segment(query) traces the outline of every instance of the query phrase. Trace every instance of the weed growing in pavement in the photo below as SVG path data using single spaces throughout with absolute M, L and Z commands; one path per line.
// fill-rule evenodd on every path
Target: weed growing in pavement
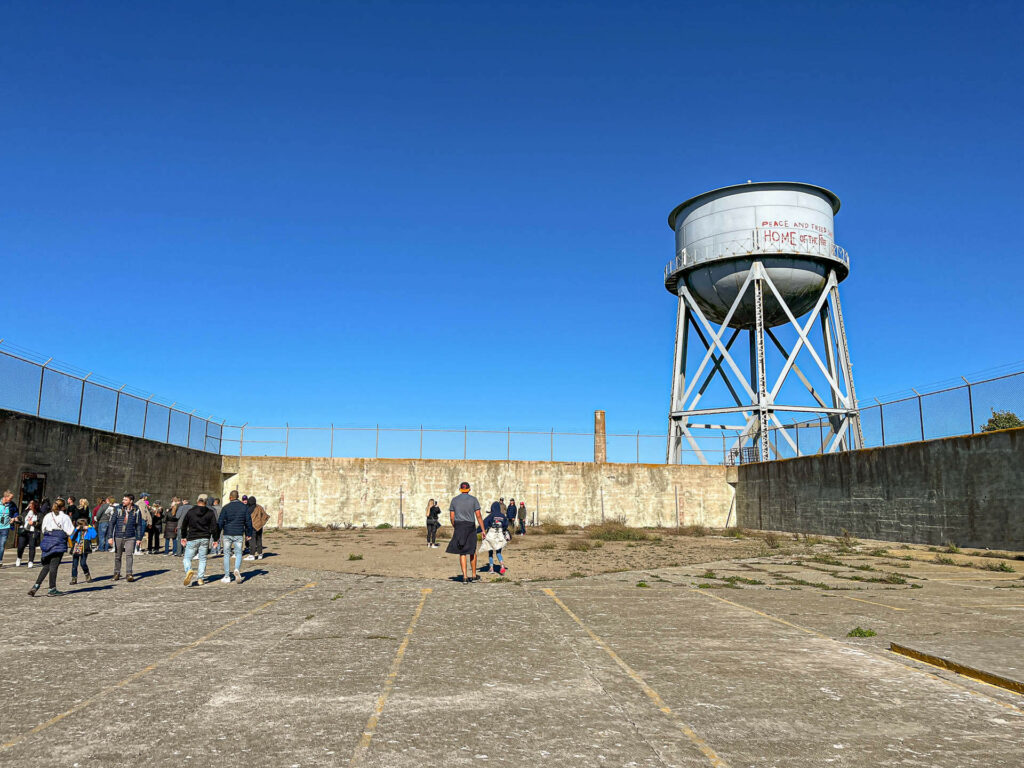
M 860 565 L 856 565 L 850 566 L 857 570 L 866 571 L 873 571 L 876 569 L 869 564 L 864 564 Z
M 732 585 L 740 584 L 751 585 L 763 585 L 764 581 L 761 581 L 740 576 L 735 575 L 733 576 L 726 577 L 722 580 Z
M 491 579 L 491 583 L 511 582 L 511 579 L 503 576 L 498 576 L 498 577 Z
M 934 562 L 938 564 L 949 565 L 956 565 L 956 561 L 952 558 L 941 555 L 935 555 Z
M 724 536 L 739 539 L 745 538 L 750 534 L 743 528 L 739 526 L 725 529 Z
M 817 554 L 810 558 L 814 562 L 825 564 L 842 566 L 844 563 L 836 558 L 828 554 Z
M 824 538 L 816 535 L 812 535 L 804 534 L 804 543 L 808 545 L 815 545 L 826 544 L 827 540 Z
M 771 549 L 777 549 L 781 546 L 781 542 L 779 538 L 775 533 L 769 532 L 764 535 L 764 541 L 767 546 Z
M 534 528 L 534 533 L 558 535 L 565 534 L 567 530 L 566 526 L 559 523 L 546 522 Z
M 841 531 L 841 541 L 843 546 L 853 548 L 861 543 L 851 535 L 849 531 L 844 528 Z
M 355 554 L 353 553 L 348 555 L 348 560 L 351 561 L 358 561 L 363 559 L 363 555 L 359 554 Z
M 543 550 L 555 550 L 556 546 L 555 542 L 548 541 L 539 545 L 536 549 Z
M 1002 572 L 1015 572 L 1015 568 L 1004 561 L 1002 561 L 997 564 L 985 564 L 985 569 L 988 570 Z
M 831 590 L 836 588 L 820 582 L 810 582 L 802 579 L 781 575 L 777 577 L 782 581 L 796 585 L 813 587 L 824 590 Z
M 381 523 L 377 525 L 374 527 L 377 529 L 389 529 L 393 527 L 390 523 Z
M 569 574 L 570 578 L 581 578 L 585 576 L 584 572 L 574 571 Z
M 952 541 L 947 541 L 945 551 L 952 554 L 956 554 L 961 552 L 960 548 Z
M 569 542 L 566 548 L 571 551 L 586 552 L 592 548 L 590 543 L 585 540 L 574 540 Z
M 848 633 L 846 637 L 859 637 L 864 638 L 877 636 L 876 632 L 870 629 L 864 629 L 859 626 L 857 626 Z
M 343 593 L 337 593 L 330 599 L 333 601 L 339 599 L 343 597 Z
M 699 578 L 710 579 L 716 579 L 718 578 L 714 572 L 709 569 L 699 576 Z
M 697 524 L 697 525 L 684 526 L 673 530 L 679 535 L 698 537 L 702 537 L 707 535 L 707 530 L 705 526 Z
M 875 557 L 883 557 L 888 555 L 888 549 L 882 548 L 872 550 L 869 554 Z
M 640 588 L 649 588 L 649 584 L 645 581 L 640 581 L 638 582 L 637 582 L 636 586 Z
M 605 541 L 648 541 L 653 539 L 652 535 L 641 529 L 632 528 L 617 522 L 608 522 L 598 525 L 588 526 L 585 530 L 588 537 L 593 539 Z

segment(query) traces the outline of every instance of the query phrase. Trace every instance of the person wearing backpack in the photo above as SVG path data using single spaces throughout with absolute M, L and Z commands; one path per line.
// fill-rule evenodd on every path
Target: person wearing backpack
M 90 523 L 88 517 L 79 517 L 73 520 L 74 531 L 70 538 L 70 545 L 72 557 L 72 568 L 70 584 L 76 586 L 79 564 L 81 566 L 86 582 L 93 582 L 88 567 L 88 556 L 96 542 L 97 533 Z
M 269 519 L 269 515 L 261 505 L 257 504 L 255 496 L 249 496 L 247 500 L 247 505 L 252 524 L 252 534 L 250 544 L 250 554 L 243 558 L 248 561 L 263 559 L 263 529 Z
M 60 596 L 64 594 L 56 589 L 57 572 L 63 556 L 67 552 L 69 537 L 73 534 L 74 530 L 70 517 L 65 513 L 65 501 L 57 500 L 50 511 L 43 519 L 41 527 L 42 536 L 41 545 L 42 557 L 40 570 L 35 583 L 28 592 L 29 597 L 34 597 L 44 578 L 49 577 L 49 596 Z

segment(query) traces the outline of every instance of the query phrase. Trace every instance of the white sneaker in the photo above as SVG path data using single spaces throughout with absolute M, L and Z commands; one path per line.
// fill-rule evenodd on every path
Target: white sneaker
M 223 583 L 230 583 L 231 579 L 229 575 L 225 574 L 223 578 L 220 581 Z
M 248 555 L 243 558 L 243 560 L 248 561 L 252 561 L 256 559 L 254 555 Z
M 234 572 L 235 583 L 241 583 L 242 581 L 242 577 L 239 570 L 236 569 Z
M 199 559 L 199 555 L 197 554 L 193 556 L 192 560 L 197 560 Z
M 263 554 L 259 554 L 261 555 L 257 555 L 256 558 L 258 560 L 262 560 L 263 558 Z
M 34 564 L 31 560 L 30 562 L 29 560 L 27 568 L 31 568 L 35 565 Z
M 21 561 L 20 558 L 17 558 L 15 563 L 14 566 L 14 567 L 18 567 L 21 565 Z

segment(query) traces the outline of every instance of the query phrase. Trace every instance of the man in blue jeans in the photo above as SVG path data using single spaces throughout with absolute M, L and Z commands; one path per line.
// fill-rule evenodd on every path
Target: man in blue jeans
M 11 522 L 12 518 L 16 516 L 17 512 L 17 508 L 13 501 L 13 493 L 9 490 L 5 490 L 0 501 L 0 568 L 2 568 L 2 560 L 10 530 Z
M 229 496 L 229 503 L 222 509 L 219 519 L 219 526 L 223 534 L 223 559 L 224 575 L 221 581 L 225 583 L 231 583 L 231 574 L 230 563 L 233 549 L 236 557 L 233 573 L 236 585 L 242 582 L 240 571 L 245 541 L 251 538 L 253 533 L 252 522 L 247 505 L 238 500 L 238 491 L 232 490 Z
M 217 522 L 213 512 L 206 505 L 206 496 L 200 496 L 196 506 L 191 507 L 183 519 L 180 531 L 182 544 L 184 549 L 183 566 L 186 572 L 184 583 L 186 587 L 190 585 L 195 572 L 191 564 L 192 559 L 198 552 L 199 562 L 199 572 L 196 584 L 201 587 L 205 582 L 206 565 L 210 539 L 219 537 L 219 532 Z

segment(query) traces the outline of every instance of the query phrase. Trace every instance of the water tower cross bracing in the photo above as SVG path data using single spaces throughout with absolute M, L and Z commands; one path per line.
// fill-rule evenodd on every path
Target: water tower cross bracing
M 669 463 L 681 463 L 685 453 L 706 464 L 712 449 L 698 436 L 708 429 L 728 436 L 719 450 L 728 458 L 767 460 L 774 456 L 832 452 L 862 447 L 863 442 L 838 286 L 849 275 L 849 258 L 834 240 L 834 216 L 841 206 L 838 197 L 822 187 L 796 182 L 763 182 L 730 186 L 695 196 L 673 209 L 667 221 L 676 234 L 676 256 L 665 269 L 665 286 L 678 300 L 667 453 Z M 812 449 L 800 444 L 799 423 L 817 419 L 819 437 Z M 724 384 L 703 402 L 711 384 Z M 717 391 L 723 402 L 712 401 Z

